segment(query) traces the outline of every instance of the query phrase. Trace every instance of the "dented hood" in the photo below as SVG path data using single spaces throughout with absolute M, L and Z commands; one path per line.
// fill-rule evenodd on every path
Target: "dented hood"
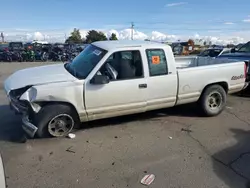
M 6 92 L 10 91 L 11 90 L 21 88 L 27 86 L 38 85 L 51 83 L 60 82 L 64 82 L 77 80 L 78 79 L 74 77 L 64 68 L 64 64 L 57 64 L 55 65 L 50 65 L 37 67 L 29 68 L 17 71 L 7 78 L 7 79 L 4 84 L 4 85 Z

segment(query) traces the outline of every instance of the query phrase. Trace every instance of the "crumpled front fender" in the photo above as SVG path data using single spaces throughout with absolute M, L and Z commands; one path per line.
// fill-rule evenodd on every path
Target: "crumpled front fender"
M 23 92 L 23 94 L 20 98 L 20 100 L 24 100 L 30 103 L 30 107 L 31 106 L 33 111 L 37 113 L 40 111 L 41 107 L 39 104 L 35 103 L 35 102 L 37 95 L 37 89 L 34 87 L 29 88 L 24 94 Z

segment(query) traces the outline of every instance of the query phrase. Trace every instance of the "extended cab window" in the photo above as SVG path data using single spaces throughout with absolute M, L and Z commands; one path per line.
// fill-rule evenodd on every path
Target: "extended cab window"
M 110 79 L 111 81 L 118 80 L 122 80 L 139 78 L 143 77 L 143 68 L 141 56 L 140 51 L 122 51 L 120 52 L 116 52 L 111 55 L 104 64 L 98 73 L 98 74 L 102 74 L 107 75 Z
M 165 53 L 163 49 L 150 49 L 146 50 L 146 52 L 148 61 L 149 69 L 150 76 L 157 76 L 164 75 L 168 74 L 167 60 L 166 59 Z

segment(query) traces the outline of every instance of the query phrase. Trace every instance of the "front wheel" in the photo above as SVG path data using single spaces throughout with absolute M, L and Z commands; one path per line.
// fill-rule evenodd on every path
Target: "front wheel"
M 222 112 L 225 107 L 227 98 L 227 95 L 225 89 L 219 85 L 212 85 L 208 87 L 207 87 L 203 93 L 199 101 L 200 105 L 202 111 L 205 116 L 214 116 L 218 115 Z
M 40 138 L 51 137 L 64 137 L 68 135 L 79 122 L 76 113 L 72 109 L 71 107 L 66 105 L 57 104 L 55 105 L 50 105 L 44 106 L 41 110 L 34 118 L 34 122 L 35 124 L 38 128 L 36 135 Z

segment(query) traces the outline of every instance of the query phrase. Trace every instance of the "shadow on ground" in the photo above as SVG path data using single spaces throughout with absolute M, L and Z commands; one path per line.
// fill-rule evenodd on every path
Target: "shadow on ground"
M 11 112 L 8 105 L 1 105 L 0 108 L 0 140 L 6 141 L 19 142 L 23 142 L 25 141 L 24 138 L 25 135 L 21 127 L 21 120 L 20 116 L 15 115 L 12 111 Z
M 144 113 L 125 116 L 100 120 L 82 124 L 82 128 L 86 129 L 110 125 L 116 125 L 130 122 L 135 121 L 140 121 L 153 120 L 160 117 L 165 116 L 177 116 L 194 117 L 198 117 L 199 115 L 196 104 L 190 104 L 188 105 L 184 105 L 167 109 L 152 111 Z M 21 117 L 16 115 L 10 110 L 8 105 L 4 105 L 0 106 L 0 140 L 16 142 L 25 142 L 25 134 L 22 129 L 21 126 Z
M 239 92 L 231 94 L 231 95 L 235 96 L 240 97 L 250 98 L 250 87 L 248 87 L 248 88 Z
M 213 167 L 214 167 L 214 171 L 220 179 L 224 181 L 229 187 L 235 188 L 239 188 L 243 187 L 250 188 L 250 143 L 250 131 L 246 131 L 238 129 L 231 129 L 231 130 L 234 134 L 235 139 L 237 140 L 237 144 L 231 147 L 225 149 L 217 153 L 212 156 L 214 162 Z

